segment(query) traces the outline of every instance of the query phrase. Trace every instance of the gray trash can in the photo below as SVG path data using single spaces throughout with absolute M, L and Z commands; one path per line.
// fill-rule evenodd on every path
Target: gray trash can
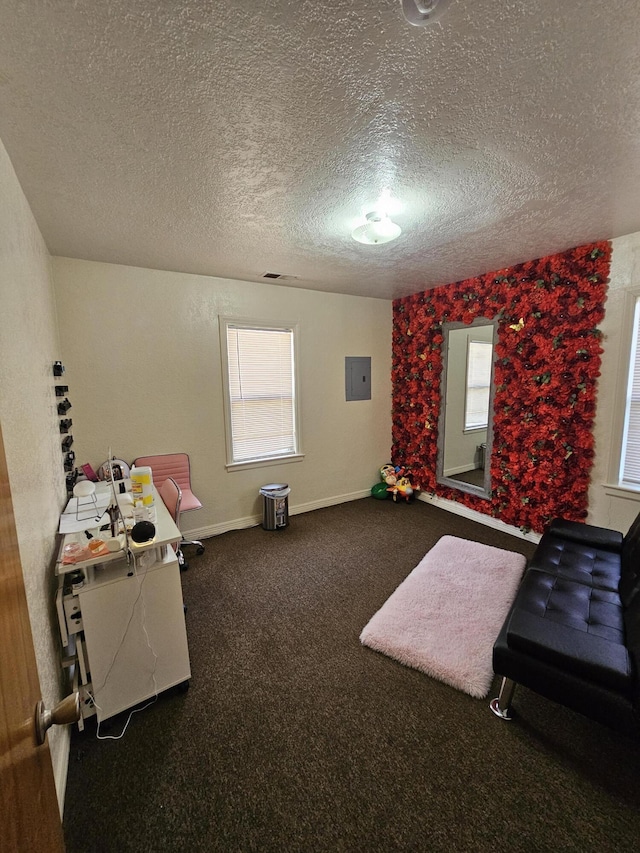
M 479 468 L 484 471 L 485 467 L 486 445 L 487 443 L 483 443 L 479 445 L 478 444 L 477 448 L 479 464 Z
M 288 504 L 288 497 L 290 490 L 288 484 L 268 484 L 261 487 L 260 492 L 263 504 L 263 516 L 262 525 L 265 530 L 274 530 L 284 528 L 288 525 L 289 521 Z

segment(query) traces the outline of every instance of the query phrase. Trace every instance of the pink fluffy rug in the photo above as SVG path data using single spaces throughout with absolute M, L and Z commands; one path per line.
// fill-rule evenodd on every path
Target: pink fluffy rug
M 395 591 L 362 631 L 360 639 L 363 644 L 477 698 L 487 696 L 493 679 L 492 654 L 493 645 L 517 591 L 526 563 L 525 557 L 519 554 L 451 536 L 443 536 Z

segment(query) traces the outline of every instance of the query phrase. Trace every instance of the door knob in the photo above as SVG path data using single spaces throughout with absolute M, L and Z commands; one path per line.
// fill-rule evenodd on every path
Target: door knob
M 62 700 L 51 710 L 45 709 L 43 699 L 37 703 L 35 711 L 35 719 L 36 735 L 38 744 L 43 744 L 45 740 L 47 730 L 53 725 L 67 725 L 76 722 L 80 719 L 81 712 L 80 707 L 80 697 L 78 692 L 74 692 Z

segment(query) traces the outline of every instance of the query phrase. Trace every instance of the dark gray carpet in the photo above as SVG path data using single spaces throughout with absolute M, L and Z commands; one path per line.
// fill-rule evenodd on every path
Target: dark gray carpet
M 484 484 L 484 479 L 485 473 L 483 469 L 474 469 L 472 470 L 452 475 L 451 479 L 457 480 L 461 482 L 470 484 L 482 487 Z
M 535 546 L 420 502 L 410 504 L 366 499 L 293 517 L 289 529 L 269 532 L 258 528 L 228 533 L 207 541 L 206 555 L 190 559 L 190 569 L 182 575 L 193 676 L 188 694 L 166 693 L 150 708 L 134 716 L 122 741 L 96 741 L 94 725 L 72 739 L 64 826 L 68 853 L 76 851 L 363 851 L 636 851 L 640 837 L 640 745 L 519 687 L 515 695 L 516 720 L 508 724 L 493 717 L 486 704 L 361 646 L 358 637 L 364 625 L 441 535 L 452 534 L 530 555 Z M 127 716 L 110 722 L 115 733 Z

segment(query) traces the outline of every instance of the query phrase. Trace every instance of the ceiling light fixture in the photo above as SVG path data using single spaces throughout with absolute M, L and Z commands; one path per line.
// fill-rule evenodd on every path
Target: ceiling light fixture
M 366 215 L 367 222 L 355 228 L 352 233 L 353 239 L 361 243 L 369 245 L 380 245 L 391 241 L 397 238 L 401 233 L 401 228 L 389 218 L 386 214 L 376 211 L 372 211 Z
M 422 27 L 436 21 L 442 14 L 448 5 L 449 0 L 401 0 L 402 13 L 409 24 Z

